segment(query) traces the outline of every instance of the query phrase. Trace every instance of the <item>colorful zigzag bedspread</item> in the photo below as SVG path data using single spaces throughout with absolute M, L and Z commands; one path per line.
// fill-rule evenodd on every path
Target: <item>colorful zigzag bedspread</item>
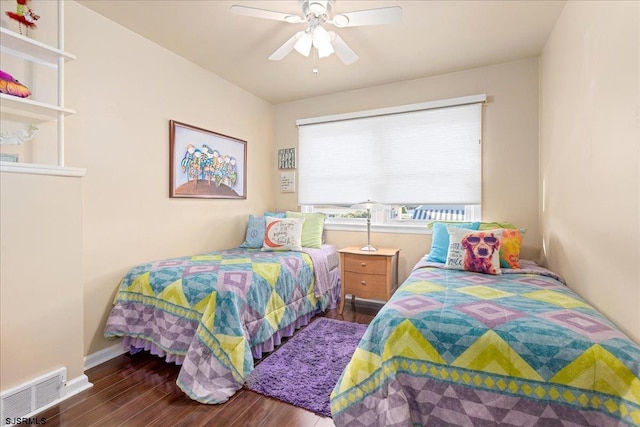
M 182 365 L 177 382 L 178 386 L 193 399 L 206 403 L 223 403 L 243 385 L 245 376 L 255 367 L 251 351 L 264 345 L 272 347 L 279 342 L 278 331 L 288 331 L 283 335 L 291 335 L 294 329 L 305 324 L 313 313 L 334 306 L 339 284 L 339 274 L 314 269 L 314 264 L 323 269 L 323 260 L 336 254 L 335 247 L 308 250 L 314 253 L 294 252 L 264 252 L 253 249 L 234 249 L 148 263 L 132 268 L 121 282 L 105 331 L 106 337 L 125 337 L 125 345 L 149 350 L 153 353 Z
M 511 274 L 493 276 L 439 268 L 418 266 L 373 320 L 331 395 L 331 408 L 335 425 L 412 425 L 439 426 L 443 425 L 586 426 L 640 425 L 640 348 L 591 306 L 569 289 L 551 272 L 529 264 L 522 270 L 502 270 Z

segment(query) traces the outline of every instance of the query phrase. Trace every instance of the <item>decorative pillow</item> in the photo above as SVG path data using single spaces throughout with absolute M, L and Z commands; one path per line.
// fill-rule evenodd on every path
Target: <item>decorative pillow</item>
M 266 228 L 262 250 L 265 251 L 302 251 L 301 239 L 302 230 L 304 219 L 300 218 L 280 218 L 265 216 L 266 224 Z
M 244 241 L 239 247 L 246 248 L 261 248 L 263 245 L 266 227 L 266 221 L 264 217 L 257 217 L 249 214 L 246 236 Z
M 265 218 L 267 216 L 279 218 L 284 218 L 286 217 L 286 213 L 284 212 L 275 212 L 265 211 L 264 214 Z
M 502 235 L 500 241 L 500 264 L 502 268 L 520 269 L 519 260 L 519 256 L 522 242 L 526 229 L 503 229 Z
M 479 231 L 472 231 L 463 228 L 448 226 L 447 229 L 449 233 L 450 241 L 446 264 L 446 268 L 462 270 L 494 275 L 501 274 L 500 265 L 500 239 L 504 229 L 487 230 Z
M 449 246 L 449 235 L 447 231 L 447 225 L 466 229 L 477 230 L 480 225 L 480 222 L 465 223 L 453 223 L 435 222 L 432 226 L 433 231 L 431 249 L 425 261 L 445 263 L 447 259 L 447 255 Z
M 303 218 L 304 220 L 302 231 L 302 247 L 313 248 L 320 248 L 323 241 L 323 232 L 326 215 L 319 213 L 305 213 L 286 211 L 286 218 Z

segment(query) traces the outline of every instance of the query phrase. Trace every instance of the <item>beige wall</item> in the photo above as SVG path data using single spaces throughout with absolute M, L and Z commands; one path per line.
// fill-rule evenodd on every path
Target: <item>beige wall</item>
M 77 378 L 84 373 L 83 351 L 82 225 L 81 178 L 3 173 L 0 179 L 1 210 L 0 217 L 0 341 L 0 389 L 4 391 L 61 367 L 66 367 L 68 379 Z
M 592 2 L 586 1 L 567 3 L 544 49 L 541 59 L 541 169 L 541 218 L 546 264 L 566 278 L 568 285 L 604 313 L 636 341 L 640 343 L 640 148 L 640 53 L 639 2 Z
M 236 246 L 243 240 L 247 214 L 261 212 L 273 203 L 269 171 L 271 167 L 273 107 L 262 100 L 74 2 L 68 2 L 66 29 L 67 49 L 79 58 L 67 65 L 67 102 L 79 111 L 67 121 L 68 155 L 69 164 L 88 168 L 84 184 L 84 228 L 83 236 L 85 299 L 84 335 L 85 354 L 91 354 L 114 343 L 102 337 L 104 326 L 117 286 L 127 270 L 138 263 Z M 171 119 L 248 141 L 248 179 L 247 200 L 169 199 L 169 123 Z
M 297 119 L 387 107 L 485 93 L 489 101 L 484 107 L 483 130 L 483 219 L 509 221 L 527 229 L 523 252 L 529 259 L 537 259 L 541 245 L 537 210 L 538 202 L 538 61 L 534 58 L 505 64 L 330 95 L 283 104 L 275 105 L 274 139 L 275 149 L 297 147 Z M 410 234 L 380 234 L 372 236 L 377 245 L 401 247 L 400 266 L 400 278 L 404 279 L 415 264 L 430 248 L 430 236 Z M 274 169 L 273 176 L 276 207 L 283 209 L 298 209 L 296 193 L 278 193 L 279 170 Z M 363 244 L 363 233 L 328 231 L 327 241 L 339 246 Z

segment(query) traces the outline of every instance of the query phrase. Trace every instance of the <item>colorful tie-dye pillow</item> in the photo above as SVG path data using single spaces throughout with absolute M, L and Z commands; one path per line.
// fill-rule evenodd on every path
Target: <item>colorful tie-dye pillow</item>
M 502 268 L 520 269 L 519 258 L 521 245 L 526 229 L 503 229 L 500 245 L 500 264 Z

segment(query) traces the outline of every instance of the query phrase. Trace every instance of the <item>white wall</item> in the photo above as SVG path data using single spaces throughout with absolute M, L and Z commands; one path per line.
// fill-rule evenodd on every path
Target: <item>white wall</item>
M 373 109 L 484 93 L 489 96 L 483 111 L 483 184 L 482 189 L 483 221 L 508 221 L 527 229 L 522 253 L 529 259 L 538 259 L 541 243 L 537 208 L 538 201 L 538 60 L 534 58 L 515 62 L 346 92 L 276 105 L 275 109 L 274 138 L 275 149 L 297 147 L 298 135 L 295 123 L 296 119 Z M 372 238 L 377 245 L 401 248 L 400 261 L 400 279 L 404 279 L 415 264 L 430 248 L 430 236 L 410 234 L 374 234 Z M 276 206 L 281 209 L 297 209 L 297 193 L 279 193 L 278 182 L 280 171 L 274 168 L 272 191 L 276 192 Z M 364 233 L 329 231 L 327 241 L 342 246 L 363 244 Z
M 541 59 L 541 141 L 540 145 L 541 219 L 546 261 L 550 268 L 564 276 L 569 286 L 604 313 L 636 341 L 640 342 L 640 68 L 640 3 L 636 1 L 620 2 L 573 1 L 567 3 L 544 49 Z

